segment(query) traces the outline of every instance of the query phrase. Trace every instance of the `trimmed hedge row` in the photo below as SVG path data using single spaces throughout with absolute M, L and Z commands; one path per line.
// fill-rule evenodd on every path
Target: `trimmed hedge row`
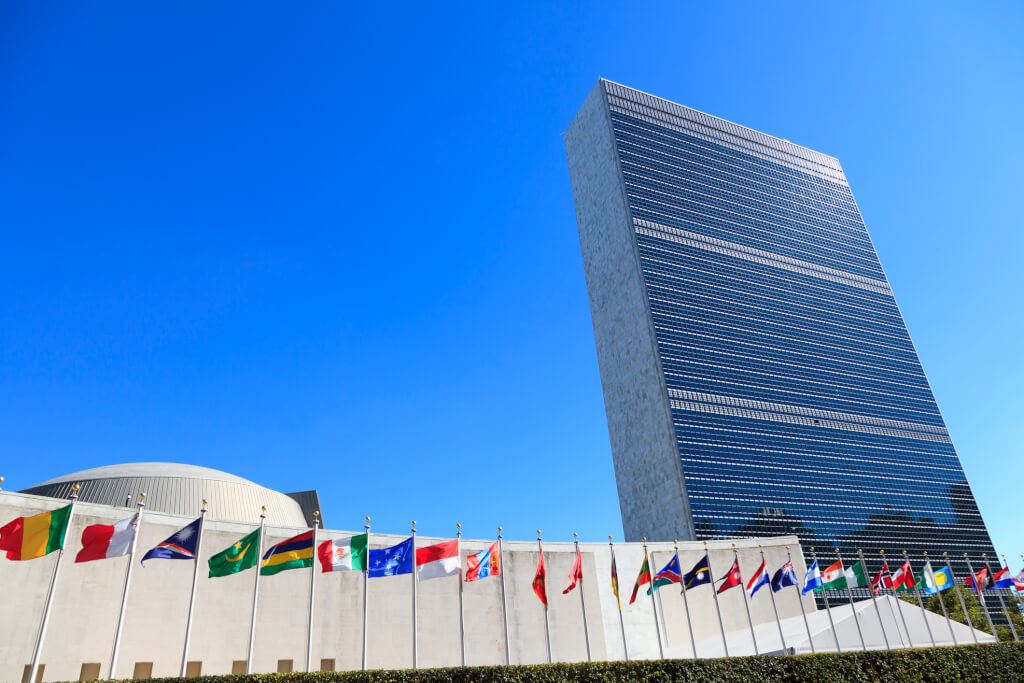
M 482 667 L 464 667 L 418 670 L 398 670 L 211 676 L 189 679 L 152 679 L 188 683 L 501 683 L 616 682 L 725 681 L 766 683 L 800 681 L 920 681 L 934 682 L 963 681 L 1024 681 L 1024 644 L 1000 643 L 996 644 L 906 650 L 857 652 L 790 656 L 766 656 L 695 660 L 646 660 L 642 661 Z

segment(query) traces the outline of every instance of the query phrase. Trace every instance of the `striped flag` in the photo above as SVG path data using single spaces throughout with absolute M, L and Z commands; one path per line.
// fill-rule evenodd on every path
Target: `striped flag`
M 290 569 L 313 567 L 313 531 L 310 530 L 279 543 L 269 548 L 264 555 L 260 571 L 261 575 L 272 575 Z
M 71 511 L 71 504 L 62 508 L 28 517 L 18 517 L 0 529 L 0 550 L 6 550 L 8 560 L 27 560 L 41 557 L 63 547 Z
M 649 559 L 647 553 L 645 552 L 644 560 L 634 585 L 629 604 L 634 604 L 638 592 L 641 585 L 648 583 L 652 580 L 649 563 Z

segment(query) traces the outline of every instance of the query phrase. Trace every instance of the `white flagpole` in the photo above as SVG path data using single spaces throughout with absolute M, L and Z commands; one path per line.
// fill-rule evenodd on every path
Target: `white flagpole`
M 782 629 L 776 602 L 774 596 L 774 589 L 771 583 L 771 579 L 769 579 L 769 592 L 771 599 L 773 610 L 775 616 L 780 637 L 780 641 L 783 651 L 788 651 L 788 649 Z M 762 545 L 759 545 L 759 551 L 765 567 L 766 574 L 770 574 L 766 564 L 765 557 Z
M 924 608 L 919 589 L 915 581 L 914 592 L 915 596 L 919 605 L 919 609 L 921 610 L 923 619 L 933 647 L 937 647 L 927 617 L 927 612 Z M 904 557 L 905 563 L 908 561 L 907 555 L 907 551 L 903 549 L 902 553 Z M 911 575 L 913 574 L 911 569 Z
M 746 586 L 742 579 L 742 571 L 740 574 L 740 582 L 739 586 L 743 592 L 746 611 L 749 626 L 756 656 L 760 654 L 753 625 L 749 604 L 749 597 L 746 591 Z M 738 553 L 736 550 L 735 543 L 731 544 L 734 551 L 734 562 L 738 565 Z
M 511 665 L 508 617 L 507 610 L 505 580 L 505 568 L 502 550 L 502 527 L 498 527 L 498 531 L 499 573 L 501 586 L 502 602 L 502 611 L 504 627 L 505 650 L 506 658 L 506 665 Z
M 705 540 L 704 545 L 705 551 L 708 562 L 708 571 L 714 599 L 718 616 L 725 653 L 725 657 L 729 657 L 729 653 L 727 641 L 724 628 L 724 621 L 721 614 L 717 590 L 715 583 L 714 574 L 710 562 L 710 554 Z
M 578 579 L 580 597 L 583 619 L 584 630 L 588 661 L 592 661 L 591 645 L 590 641 L 589 630 L 587 619 L 587 614 L 584 596 L 584 585 L 582 567 L 582 559 L 579 550 L 579 545 L 577 533 L 573 533 L 574 539 L 574 546 L 578 557 L 580 557 L 581 565 L 580 575 Z
M 552 655 L 550 630 L 549 613 L 548 606 L 545 601 L 544 609 L 545 623 L 545 629 L 547 649 L 548 663 L 552 663 Z M 537 530 L 538 540 L 538 545 L 541 561 L 543 563 L 543 551 L 541 534 L 541 530 Z M 544 582 L 545 596 L 547 596 L 546 565 L 544 568 Z
M 664 660 L 664 652 L 659 618 L 655 596 L 654 583 L 654 577 L 656 576 L 654 558 L 648 554 L 646 541 L 646 537 L 642 537 L 645 560 L 648 562 L 648 571 L 651 577 L 650 584 L 650 592 L 659 649 L 659 658 Z
M 319 511 L 313 511 L 314 523 L 312 531 L 312 551 L 309 602 L 307 641 L 306 672 L 311 672 L 313 639 L 314 607 L 317 560 L 317 533 L 320 522 Z
M 259 529 L 258 542 L 258 548 L 255 567 L 256 571 L 254 585 L 253 603 L 246 666 L 246 674 L 252 674 L 252 658 L 254 645 L 254 641 L 259 585 L 262 566 L 262 551 L 264 535 L 266 513 L 266 506 L 261 506 L 261 521 Z
M 849 582 L 846 578 L 845 569 L 840 553 L 840 549 L 837 547 L 834 549 L 839 560 L 843 573 L 844 580 L 852 613 L 857 627 L 859 638 L 862 644 L 862 650 L 867 652 L 866 644 L 854 602 Z
M 948 553 L 944 552 L 943 555 L 949 568 L 954 590 L 956 593 L 975 644 L 979 643 L 975 629 L 969 615 L 954 573 L 951 566 L 948 561 Z
M 629 661 L 628 647 L 625 632 L 621 603 L 621 586 L 616 585 L 617 596 L 617 605 L 624 652 L 624 661 Z M 616 584 L 618 584 L 618 576 L 617 567 L 615 563 L 614 549 L 612 541 L 612 536 L 608 536 L 612 566 L 615 570 L 615 574 Z
M 827 592 L 822 584 L 821 593 L 825 604 L 828 617 L 832 629 L 837 651 L 838 653 L 843 651 L 839 642 L 837 631 L 835 626 L 827 596 Z M 812 562 L 816 562 L 816 557 L 813 546 L 808 549 L 811 552 Z M 805 574 L 805 585 L 806 583 L 806 572 Z
M 194 571 L 189 603 L 188 613 L 180 674 L 183 679 L 186 675 L 187 661 L 193 614 L 196 594 L 197 580 L 199 571 L 200 563 L 201 544 L 206 512 L 207 500 L 203 499 L 202 504 L 198 536 L 196 543 L 196 552 L 194 560 Z
M 685 578 L 681 571 L 682 569 L 678 556 L 678 542 L 675 538 L 673 542 L 674 548 L 674 554 L 675 560 L 680 568 L 680 577 L 681 593 L 684 604 L 684 610 L 686 615 L 688 632 L 691 642 L 691 646 L 694 660 L 698 657 L 696 649 L 694 632 L 693 631 L 691 614 L 688 605 L 688 601 L 686 594 Z
M 363 636 L 362 659 L 362 670 L 367 670 L 368 618 L 368 582 L 370 539 L 370 518 L 368 515 L 365 519 L 364 532 L 367 538 L 364 560 L 364 567 L 363 574 L 364 580 L 363 603 Z
M 36 683 L 38 668 L 52 604 L 53 597 L 63 554 L 63 546 L 72 522 L 75 503 L 81 486 L 77 483 L 72 486 L 72 492 L 69 514 L 64 536 L 55 563 L 38 633 L 28 679 L 28 683 Z
M 895 602 L 896 602 L 901 621 L 907 634 L 907 642 L 910 648 L 914 647 L 911 634 L 902 609 L 902 602 L 897 595 L 896 588 L 894 584 L 890 589 Z M 884 554 L 884 550 L 879 552 Z M 884 576 L 883 578 L 883 587 L 884 585 Z M 890 572 L 890 578 L 891 576 L 891 570 Z
M 413 669 L 418 669 L 418 599 L 417 595 L 418 581 L 418 573 L 416 563 L 416 523 L 414 519 L 411 523 L 412 553 L 411 563 L 412 565 L 412 601 L 413 623 Z
M 146 494 L 144 492 L 139 494 L 139 500 L 137 504 L 137 512 L 135 518 L 131 524 L 135 526 L 124 583 L 122 599 L 112 652 L 108 678 L 113 680 L 120 644 L 123 624 L 126 611 L 127 598 L 134 562 L 139 532 L 141 525 L 141 514 Z
M 958 645 L 957 639 L 946 607 L 945 608 L 943 593 L 936 585 L 937 590 L 936 594 L 945 618 L 947 622 L 947 626 L 951 634 L 954 645 Z M 929 562 L 926 556 L 926 563 L 925 568 L 930 571 L 931 574 L 934 580 L 934 571 L 931 567 Z M 923 555 L 927 556 L 927 551 L 924 551 Z
M 457 522 L 457 539 L 459 566 L 459 615 L 461 650 L 461 660 L 462 666 L 466 666 L 466 651 L 465 622 L 463 586 L 464 578 L 462 568 L 461 529 L 461 524 Z
M 809 627 L 809 623 L 807 619 L 805 608 L 803 604 L 803 595 L 799 580 L 796 586 L 798 601 L 808 635 L 808 643 L 811 649 L 812 654 L 814 654 L 815 650 L 813 642 L 813 637 Z M 787 555 L 787 562 L 791 564 L 792 562 L 790 547 L 786 545 Z M 804 583 L 806 583 L 806 564 L 805 567 Z
M 877 596 L 871 584 L 871 582 L 862 551 L 859 547 L 857 551 L 862 570 L 868 583 L 868 587 L 879 621 L 886 649 L 890 650 L 891 648 L 885 628 L 880 609 L 877 602 Z
M 990 625 L 991 633 L 998 641 L 998 636 L 986 604 L 982 597 L 982 592 L 985 588 L 977 585 L 977 578 L 968 557 L 968 555 L 965 551 L 964 557 L 972 577 L 972 581 L 975 587 L 975 591 L 977 594 L 982 605 L 984 613 L 989 624 Z
M 1006 607 L 1005 602 L 1001 594 L 997 594 L 1000 600 L 1004 614 L 1007 618 L 1010 629 L 1015 641 L 1015 642 L 1019 642 L 1019 638 L 1011 618 L 1008 612 Z M 1005 559 L 1005 555 L 1002 556 L 1003 564 L 1004 565 L 1008 566 Z

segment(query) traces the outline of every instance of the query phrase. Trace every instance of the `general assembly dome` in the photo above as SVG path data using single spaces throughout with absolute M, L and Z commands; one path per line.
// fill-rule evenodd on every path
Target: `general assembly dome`
M 238 476 L 210 468 L 187 464 L 156 462 L 140 462 L 104 466 L 64 475 L 23 490 L 22 493 L 59 498 L 70 498 L 74 483 L 80 484 L 79 499 L 84 502 L 116 506 L 132 506 L 140 492 L 146 492 L 146 509 L 155 511 L 184 515 L 198 515 L 204 498 L 208 501 L 208 512 L 211 518 L 229 521 L 258 522 L 261 506 L 266 506 L 267 524 L 300 527 L 312 526 L 314 512 L 320 509 L 316 490 L 284 494 L 267 488 Z

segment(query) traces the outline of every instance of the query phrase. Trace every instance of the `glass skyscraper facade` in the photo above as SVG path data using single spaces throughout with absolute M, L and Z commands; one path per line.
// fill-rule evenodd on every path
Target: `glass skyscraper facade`
M 916 571 L 927 556 L 937 566 L 946 551 L 958 577 L 966 575 L 965 552 L 977 571 L 987 560 L 996 567 L 995 551 L 934 397 L 840 164 L 833 158 L 602 79 L 596 86 L 565 136 L 627 540 L 797 535 L 805 549 L 813 546 L 824 567 L 834 561 L 837 546 L 848 566 L 862 548 L 871 574 L 878 570 L 880 550 L 895 570 L 905 549 Z

